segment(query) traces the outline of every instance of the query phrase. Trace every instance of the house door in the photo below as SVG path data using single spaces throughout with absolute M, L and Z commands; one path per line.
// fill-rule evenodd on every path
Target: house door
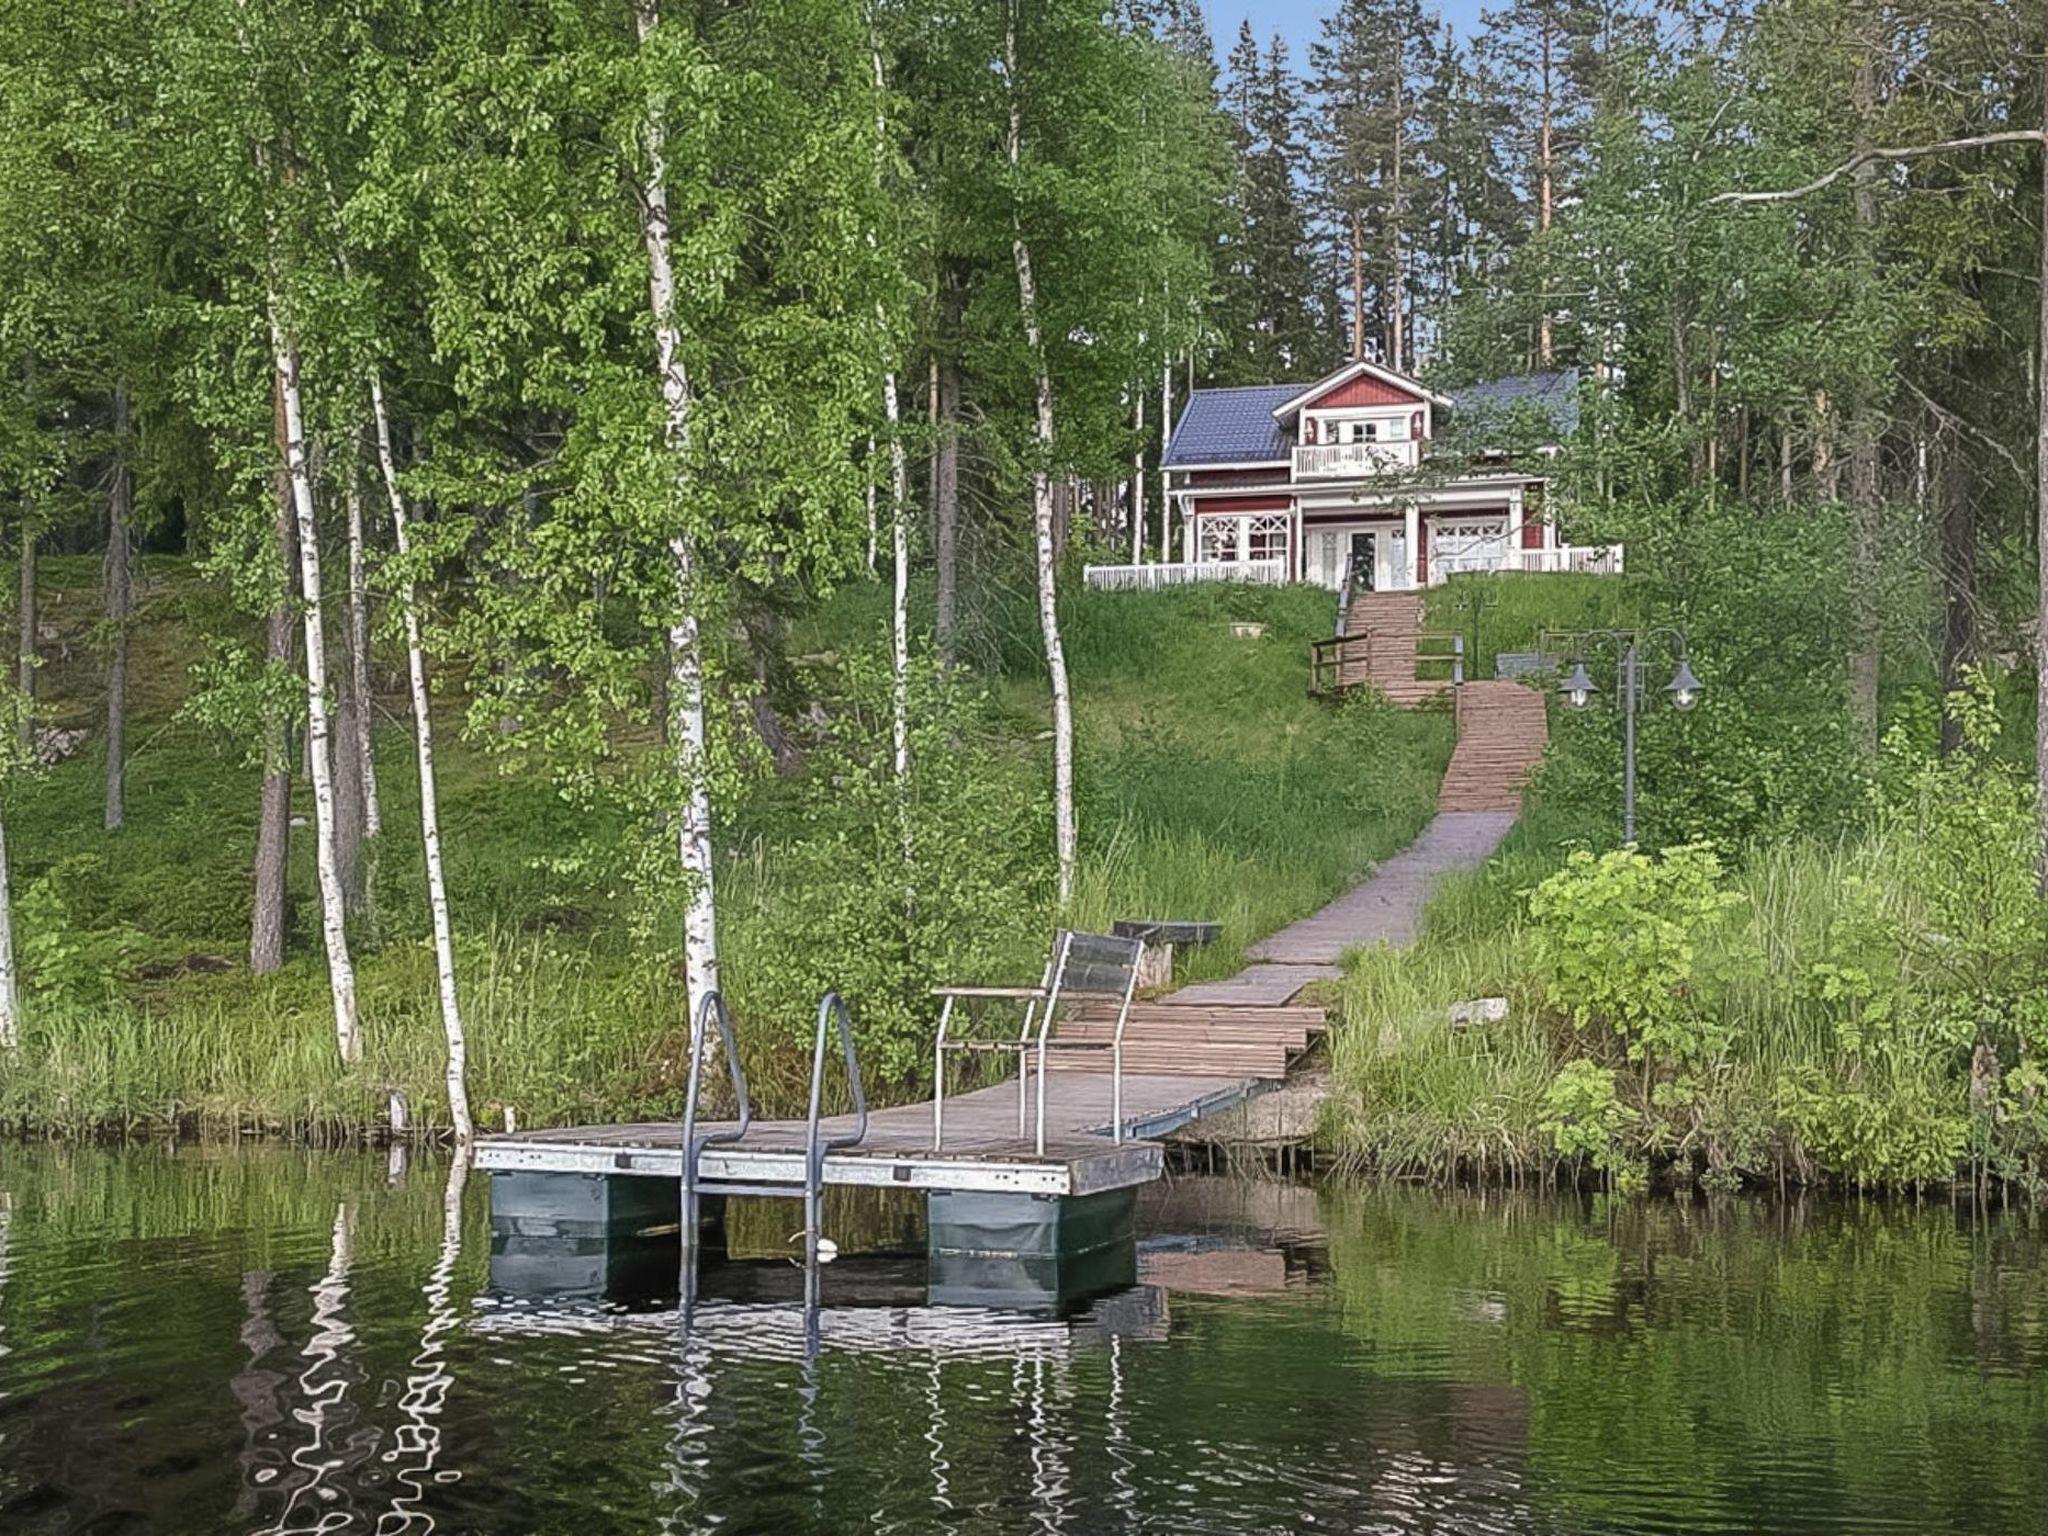
M 1374 531 L 1353 531 L 1350 540 L 1350 571 L 1351 585 L 1355 591 L 1373 591 L 1378 587 L 1377 536 Z

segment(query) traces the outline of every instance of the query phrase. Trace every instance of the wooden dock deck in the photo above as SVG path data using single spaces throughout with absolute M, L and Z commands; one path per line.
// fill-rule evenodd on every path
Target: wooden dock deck
M 946 1098 L 944 1150 L 933 1150 L 931 1102 L 872 1111 L 866 1140 L 825 1159 L 826 1185 L 1071 1196 L 1132 1187 L 1160 1176 L 1164 1151 L 1154 1139 L 1278 1085 L 1278 1078 L 1128 1072 L 1123 1077 L 1124 1142 L 1111 1140 L 1111 1078 L 1105 1071 L 1053 1071 L 1047 1093 L 1047 1143 L 1043 1157 L 1018 1127 L 1018 1093 L 1014 1080 Z M 476 1166 L 485 1171 L 639 1176 L 680 1180 L 682 1160 L 679 1122 L 581 1126 L 486 1136 L 477 1142 Z M 758 1121 L 743 1142 L 707 1148 L 700 1163 L 705 1180 L 803 1185 L 804 1123 Z M 827 1137 L 851 1131 L 850 1117 L 832 1117 L 823 1122 Z

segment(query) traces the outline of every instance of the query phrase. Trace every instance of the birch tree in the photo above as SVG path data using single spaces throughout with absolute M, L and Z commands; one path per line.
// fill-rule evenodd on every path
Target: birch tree
M 311 475 L 307 457 L 298 344 L 286 327 L 275 286 L 270 294 L 270 329 L 285 431 L 285 471 L 291 495 L 297 540 L 308 738 L 308 770 L 313 792 L 317 874 L 337 1045 L 343 1062 L 354 1064 L 362 1055 L 354 970 L 345 929 L 345 903 L 336 850 L 336 807 L 319 536 Z
M 1039 618 L 1046 656 L 1053 713 L 1054 796 L 1058 899 L 1064 907 L 1073 896 L 1077 856 L 1077 835 L 1074 787 L 1074 726 L 1071 693 L 1059 623 L 1051 468 L 1057 448 L 1052 384 L 1038 317 L 1038 296 L 1021 208 L 1013 209 L 1012 245 L 1022 326 L 1034 376 L 1034 427 L 1036 454 L 1030 472 L 1034 519 L 1034 546 Z M 1003 49 L 1004 80 L 1007 105 L 1006 153 L 1013 181 L 1021 181 L 1023 170 L 1023 108 L 1018 66 L 1018 0 L 1007 0 Z
M 695 605 L 701 600 L 697 542 L 678 517 L 667 543 L 673 578 L 675 610 L 668 632 L 668 711 L 676 771 L 684 787 L 684 801 L 676 821 L 676 854 L 684 885 L 684 944 L 688 1018 L 695 1020 L 702 998 L 719 987 L 704 665 L 700 622 Z M 668 95 L 651 70 L 643 128 L 643 162 L 637 202 L 647 260 L 649 305 L 667 445 L 674 460 L 678 504 L 688 497 L 692 391 L 682 352 L 671 245 L 666 162 Z M 661 0 L 633 0 L 637 37 L 644 55 L 661 22 Z
M 412 561 L 413 547 L 405 499 L 398 479 L 390 421 L 380 373 L 372 368 L 368 382 L 376 449 L 401 567 L 399 594 L 415 730 L 422 840 L 436 963 L 437 991 L 445 1038 L 445 1085 L 457 1148 L 457 1168 L 464 1166 L 474 1133 L 466 1085 L 467 1041 L 460 1008 L 450 909 L 443 866 L 430 694 Z

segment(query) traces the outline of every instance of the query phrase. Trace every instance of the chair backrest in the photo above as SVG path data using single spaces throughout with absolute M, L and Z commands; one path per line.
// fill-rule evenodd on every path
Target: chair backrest
M 1055 937 L 1053 988 L 1061 998 L 1082 996 L 1123 998 L 1129 990 L 1144 946 L 1141 940 L 1094 933 L 1061 930 Z

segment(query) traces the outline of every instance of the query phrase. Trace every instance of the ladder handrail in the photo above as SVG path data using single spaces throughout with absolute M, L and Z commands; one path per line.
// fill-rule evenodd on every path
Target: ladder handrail
M 837 992 L 828 992 L 820 1002 L 816 1026 L 805 1141 L 808 1179 L 822 1187 L 822 1171 L 825 1154 L 859 1144 L 867 1134 L 869 1117 L 848 1008 Z M 854 1107 L 855 1124 L 851 1133 L 829 1138 L 822 1135 L 822 1086 L 828 1029 L 830 1023 L 836 1023 Z
M 752 1123 L 752 1110 L 744 1070 L 737 1051 L 729 1010 L 720 991 L 715 989 L 705 992 L 693 1017 L 690 1036 L 690 1061 L 681 1131 L 683 1159 L 681 1189 L 684 1242 L 694 1243 L 699 1165 L 703 1151 L 711 1146 L 739 1142 L 747 1133 Z M 731 1127 L 699 1136 L 696 1131 L 706 1024 L 715 1018 L 736 1098 L 737 1120 Z

